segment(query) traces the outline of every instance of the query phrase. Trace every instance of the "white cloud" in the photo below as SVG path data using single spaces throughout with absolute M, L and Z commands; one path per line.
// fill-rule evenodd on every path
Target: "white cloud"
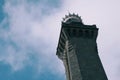
M 31 65 L 34 67 L 38 66 L 37 67 L 37 69 L 43 69 L 47 68 L 55 73 L 58 72 L 62 74 L 61 67 L 57 70 L 57 68 L 61 65 L 63 64 L 59 63 L 60 60 L 58 60 L 56 54 L 55 56 L 56 50 L 57 41 L 58 37 L 60 28 L 60 16 L 56 12 L 57 11 L 54 7 L 52 11 L 56 13 L 53 13 L 48 15 L 43 14 L 42 10 L 47 7 L 47 6 L 43 8 L 43 6 L 40 2 L 40 5 L 33 4 L 26 2 L 28 1 L 22 0 L 23 1 L 19 0 L 18 2 L 14 0 L 11 1 L 6 1 L 4 8 L 5 12 L 7 13 L 7 17 L 5 17 L 5 19 L 4 24 L 9 23 L 9 30 L 7 31 L 3 30 L 1 33 L 6 35 L 6 42 L 9 44 L 6 44 L 6 46 L 3 52 L 4 52 L 4 55 L 1 55 L 0 60 L 3 61 L 11 66 L 14 71 L 15 71 L 19 70 L 23 68 L 27 65 Z M 36 58 L 37 61 L 33 62 L 32 63 L 33 58 L 31 58 L 31 55 Z M 5 39 L 4 36 L 0 35 L 2 36 L 0 37 Z M 49 63 L 53 62 L 52 63 L 52 64 Z M 58 15 L 59 17 L 57 17 Z M 55 59 L 57 60 L 54 60 Z M 54 71 L 55 70 L 57 71 Z

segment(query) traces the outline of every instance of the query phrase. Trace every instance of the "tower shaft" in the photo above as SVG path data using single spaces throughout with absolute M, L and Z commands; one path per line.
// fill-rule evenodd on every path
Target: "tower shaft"
M 108 80 L 104 70 L 102 64 L 98 55 L 97 45 L 96 40 L 98 33 L 98 28 L 96 28 L 96 25 L 84 25 L 81 21 L 80 17 L 76 19 L 76 16 L 74 15 L 73 14 L 72 18 L 67 19 L 66 22 L 63 22 L 58 45 L 57 52 L 58 57 L 63 61 L 65 68 L 66 72 L 66 76 L 67 80 Z M 75 18 L 74 19 L 74 20 L 71 19 Z

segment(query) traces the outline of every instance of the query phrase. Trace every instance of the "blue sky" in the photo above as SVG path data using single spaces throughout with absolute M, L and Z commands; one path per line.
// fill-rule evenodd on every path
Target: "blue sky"
M 43 32 L 43 34 L 39 35 L 39 31 L 40 30 L 37 30 L 38 32 L 36 32 L 36 28 L 37 29 L 40 29 L 39 26 L 43 20 L 45 16 L 49 16 L 49 14 L 53 14 L 58 9 L 61 7 L 61 1 L 55 0 L 1 0 L 0 3 L 0 48 L 0 79 L 3 80 L 56 80 L 56 78 L 59 80 L 63 79 L 64 80 L 65 77 L 64 76 L 62 72 L 61 74 L 61 70 L 57 70 L 57 68 L 60 69 L 57 57 L 55 55 L 55 47 L 53 48 L 53 45 L 56 46 L 54 43 L 49 45 L 50 42 L 46 43 L 46 41 L 44 41 L 44 35 L 48 36 L 47 33 Z M 35 28 L 31 26 L 36 26 Z M 52 49 L 48 47 L 52 47 L 53 49 Z M 42 29 L 41 25 L 40 26 Z M 34 31 L 31 30 L 33 29 Z M 51 56 L 53 56 L 54 54 L 54 57 Z M 55 62 L 54 60 L 55 58 Z
M 120 78 L 120 40 L 119 34 L 120 24 L 120 8 L 119 10 L 120 5 L 120 1 L 118 0 L 102 0 L 98 1 L 94 0 L 89 1 L 87 0 L 0 0 L 0 80 L 65 80 L 65 72 L 64 67 L 61 61 L 57 58 L 56 53 L 57 42 L 58 42 L 61 25 L 62 18 L 69 12 L 73 13 L 73 12 L 77 13 L 81 16 L 84 23 L 87 24 L 96 24 L 99 29 L 99 34 L 97 39 L 99 55 L 103 64 L 105 70 L 109 80 L 119 80 Z

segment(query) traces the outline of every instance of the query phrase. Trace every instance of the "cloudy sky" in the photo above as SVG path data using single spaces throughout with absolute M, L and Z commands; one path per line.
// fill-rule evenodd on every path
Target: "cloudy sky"
M 64 67 L 61 61 L 57 58 L 56 53 L 56 49 L 59 37 L 59 36 L 61 25 L 62 18 L 69 12 L 73 13 L 73 12 L 77 13 L 81 16 L 84 23 L 85 24 L 96 24 L 99 29 L 99 33 L 97 41 L 98 44 L 99 54 L 109 80 L 119 80 L 120 78 L 120 31 L 119 33 L 120 27 L 120 1 L 118 0 L 65 0 L 0 0 L 0 80 L 65 80 L 65 74 Z

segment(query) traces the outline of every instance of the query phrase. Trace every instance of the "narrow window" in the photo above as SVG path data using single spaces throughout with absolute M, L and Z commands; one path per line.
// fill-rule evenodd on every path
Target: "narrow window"
M 90 37 L 89 30 L 86 30 L 85 33 L 85 37 L 89 38 Z
M 80 28 L 79 33 L 80 38 L 82 35 L 83 37 L 83 32 Z

